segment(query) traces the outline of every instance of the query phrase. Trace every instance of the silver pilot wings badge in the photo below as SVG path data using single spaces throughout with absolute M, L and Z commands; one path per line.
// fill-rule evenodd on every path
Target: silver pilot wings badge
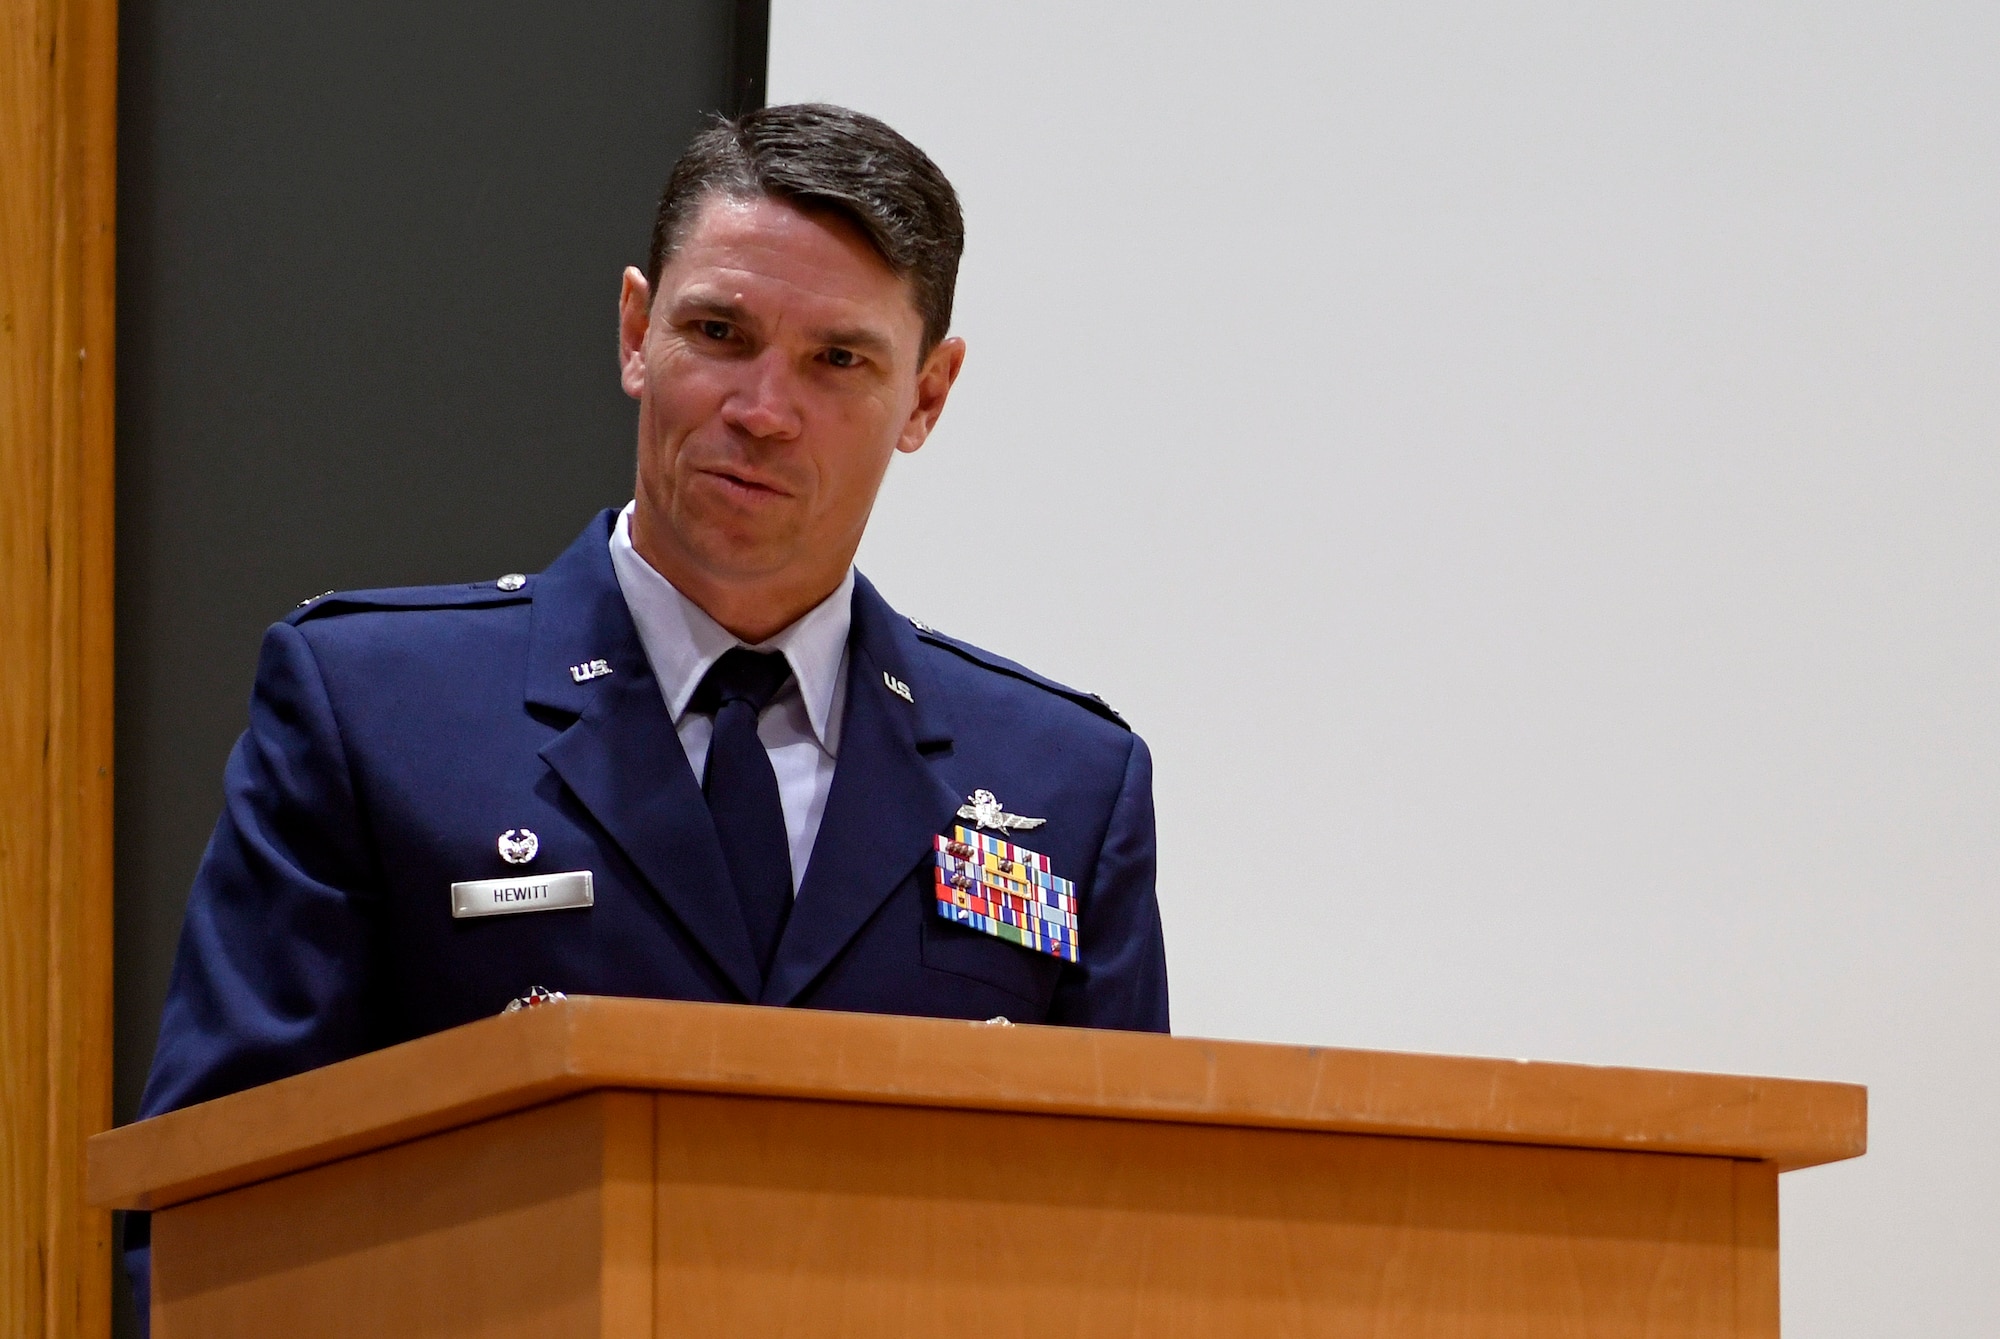
M 1005 812 L 994 794 L 984 789 L 974 791 L 968 798 L 969 802 L 958 809 L 957 817 L 974 822 L 978 828 L 999 831 L 1028 831 L 1041 827 L 1047 820 L 1042 818 L 1033 818 Z

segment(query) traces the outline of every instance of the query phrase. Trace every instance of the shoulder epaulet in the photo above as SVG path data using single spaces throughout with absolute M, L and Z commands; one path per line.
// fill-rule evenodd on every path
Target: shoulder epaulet
M 942 633 L 912 618 L 911 623 L 922 640 L 989 670 L 1027 682 L 1068 700 L 1126 730 L 1131 730 L 1129 723 L 1098 694 L 1072 688 L 1045 677 L 1015 662 Z
M 530 597 L 531 579 L 520 574 L 510 574 L 495 580 L 444 585 L 402 587 L 352 591 L 329 591 L 301 602 L 283 621 L 295 625 L 313 619 L 350 612 L 494 607 L 523 603 Z

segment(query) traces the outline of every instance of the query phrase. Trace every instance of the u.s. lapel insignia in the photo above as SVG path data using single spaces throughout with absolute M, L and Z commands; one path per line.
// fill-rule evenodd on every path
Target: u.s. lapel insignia
M 936 864 L 935 895 L 938 914 L 950 921 L 1071 963 L 1079 961 L 1075 884 L 1052 874 L 1048 857 L 993 837 L 975 828 L 955 826 L 951 835 L 935 838 Z M 1037 827 L 1044 820 L 1030 820 Z
M 1000 831 L 1028 831 L 1042 826 L 1047 819 L 1026 817 L 1006 812 L 993 793 L 979 788 L 968 797 L 968 802 L 956 811 L 959 818 L 971 821 L 979 828 Z

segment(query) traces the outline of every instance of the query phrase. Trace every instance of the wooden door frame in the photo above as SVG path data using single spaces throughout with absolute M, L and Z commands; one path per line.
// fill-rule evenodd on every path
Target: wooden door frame
M 83 1207 L 83 1140 L 110 1122 L 112 1058 L 113 403 L 116 0 L 0 0 L 0 452 L 0 818 L 0 1338 L 101 1339 L 110 1332 L 110 1215 Z

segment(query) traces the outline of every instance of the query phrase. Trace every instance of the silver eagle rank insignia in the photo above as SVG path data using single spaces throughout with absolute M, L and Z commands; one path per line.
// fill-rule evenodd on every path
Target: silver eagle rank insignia
M 978 828 L 1000 831 L 1028 831 L 1041 827 L 1047 820 L 1043 818 L 1033 818 L 1005 812 L 994 794 L 984 789 L 974 791 L 968 798 L 969 802 L 956 812 L 959 818 L 974 822 Z

